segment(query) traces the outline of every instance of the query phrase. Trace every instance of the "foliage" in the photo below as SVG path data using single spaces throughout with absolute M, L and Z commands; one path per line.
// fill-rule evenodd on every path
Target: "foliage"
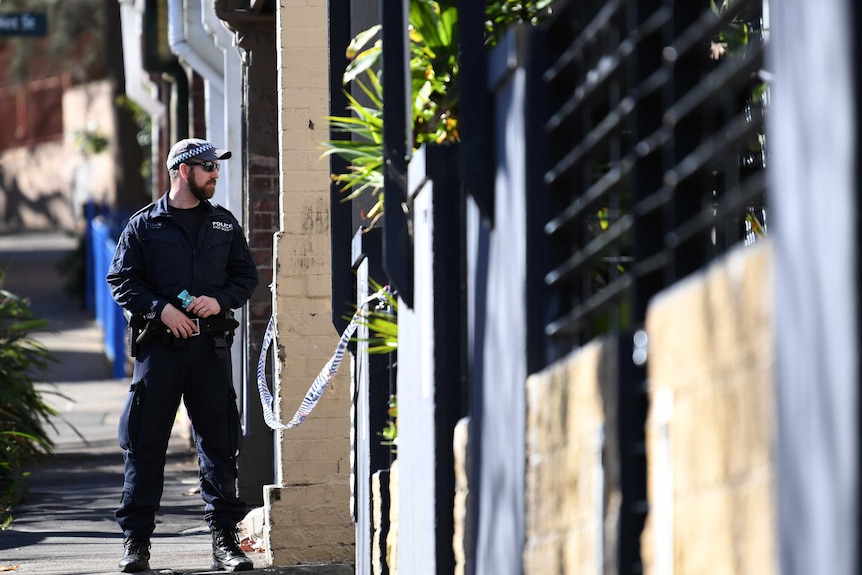
M 345 90 L 350 116 L 333 116 L 328 118 L 332 131 L 346 138 L 323 142 L 324 156 L 337 155 L 348 162 L 347 172 L 331 176 L 346 194 L 345 202 L 370 193 L 375 203 L 363 216 L 370 220 L 372 226 L 383 215 L 383 77 L 379 70 L 382 54 L 381 25 L 376 25 L 358 34 L 348 46 L 347 55 L 350 62 L 342 78 L 344 86 L 353 85 L 354 91 Z M 460 48 L 457 4 L 456 0 L 411 0 L 409 18 L 410 115 L 413 150 L 426 143 L 458 142 L 459 65 L 458 52 Z M 492 0 L 486 4 L 486 46 L 493 47 L 510 26 L 517 23 L 536 23 L 548 13 L 553 0 L 520 1 Z M 373 309 L 362 312 L 362 321 L 373 335 L 369 340 L 369 353 L 391 353 L 397 350 L 398 340 L 397 317 L 397 300 L 386 290 L 386 301 Z M 388 412 L 390 418 L 381 434 L 384 445 L 396 446 L 397 442 L 397 399 L 392 395 Z M 373 283 L 375 291 L 381 287 Z
M 86 157 L 99 154 L 107 149 L 109 144 L 109 140 L 94 121 L 90 121 L 84 129 L 78 130 L 73 132 L 69 135 L 74 145 L 82 155 Z
M 152 119 L 143 107 L 131 98 L 126 95 L 119 95 L 115 101 L 115 105 L 118 109 L 127 111 L 131 118 L 137 128 L 135 136 L 138 145 L 142 152 L 142 159 L 139 173 L 142 180 L 146 181 L 150 180 L 152 173 L 152 163 L 148 157 L 146 152 L 151 149 L 152 143 Z
M 397 441 L 398 429 L 397 420 L 398 416 L 397 399 L 397 395 L 390 395 L 389 402 L 389 408 L 387 412 L 389 419 L 387 422 L 386 426 L 380 434 L 383 439 L 381 444 L 386 446 L 397 447 Z
M 486 46 L 494 46 L 511 25 L 522 23 L 538 24 L 551 13 L 551 7 L 555 0 L 491 0 L 486 3 L 486 15 L 487 19 L 485 24 L 486 34 Z
M 453 0 L 411 0 L 409 18 L 409 66 L 411 85 L 410 112 L 413 150 L 426 143 L 440 143 L 459 141 L 458 122 L 458 55 L 459 47 L 457 2 Z M 324 157 L 334 154 L 348 161 L 348 173 L 331 175 L 347 194 L 345 201 L 355 199 L 368 192 L 374 199 L 373 207 L 363 214 L 373 225 L 383 213 L 383 162 L 382 133 L 383 119 L 382 74 L 378 71 L 382 53 L 382 40 L 378 38 L 382 26 L 376 25 L 355 36 L 346 50 L 350 62 L 342 78 L 345 87 L 352 83 L 357 90 L 352 94 L 347 91 L 349 117 L 335 116 L 328 118 L 333 131 L 353 138 L 324 141 Z M 497 0 L 486 3 L 486 45 L 493 46 L 509 26 L 521 22 L 537 23 L 547 13 L 554 0 L 519 1 L 509 0 Z M 366 105 L 361 104 L 354 94 L 365 94 Z
M 0 528 L 6 527 L 11 521 L 11 508 L 27 494 L 22 466 L 33 461 L 42 454 L 51 452 L 53 445 L 45 430 L 44 424 L 55 411 L 43 401 L 39 393 L 34 387 L 34 377 L 43 371 L 52 357 L 45 347 L 28 337 L 29 332 L 44 328 L 46 321 L 32 317 L 28 301 L 0 288 Z
M 363 307 L 358 310 L 357 324 L 366 327 L 371 335 L 367 339 L 356 337 L 352 341 L 369 343 L 368 354 L 388 354 L 396 351 L 398 343 L 397 308 L 398 304 L 397 298 L 391 291 L 388 286 L 383 286 L 374 280 L 369 278 L 369 284 L 378 298 L 375 305 L 372 300 L 373 307 Z
M 734 54 L 741 48 L 749 44 L 750 26 L 744 19 L 737 15 L 725 28 L 721 30 L 715 39 L 711 42 L 711 58 L 717 60 L 726 54 Z M 714 14 L 721 16 L 726 13 L 731 5 L 731 0 L 722 0 L 720 4 L 716 4 L 716 0 L 710 0 L 710 7 Z
M 346 93 L 349 103 L 348 109 L 354 116 L 329 118 L 331 127 L 337 132 L 354 135 L 354 139 L 341 139 L 324 142 L 323 146 L 327 149 L 323 156 L 335 154 L 345 159 L 349 164 L 349 172 L 342 174 L 332 174 L 333 180 L 342 185 L 342 191 L 349 192 L 344 201 L 352 200 L 367 192 L 377 198 L 373 208 L 363 215 L 373 223 L 383 214 L 383 197 L 381 192 L 383 184 L 382 128 L 383 124 L 382 87 L 376 73 L 369 68 L 366 72 L 368 79 L 368 84 L 356 79 L 355 84 L 363 91 L 371 102 L 371 106 L 364 106 L 350 94 Z
M 359 323 L 368 327 L 372 335 L 367 341 L 369 345 L 368 354 L 389 354 L 397 351 L 398 343 L 398 334 L 397 313 L 398 303 L 397 299 L 388 288 L 381 285 L 372 279 L 368 279 L 373 291 L 381 294 L 382 298 L 377 305 L 369 309 L 361 309 Z M 389 400 L 388 414 L 389 418 L 385 427 L 379 434 L 383 439 L 382 444 L 388 446 L 397 446 L 397 401 L 396 396 L 392 395 Z
M 747 228 L 754 237 L 756 239 L 763 239 L 767 237 L 767 231 L 766 226 L 762 224 L 753 210 L 750 210 L 745 213 L 744 220 Z
M 736 13 L 711 42 L 710 55 L 713 60 L 719 60 L 723 58 L 746 58 L 746 49 L 750 43 L 757 40 L 758 29 L 747 21 L 744 13 Z M 748 206 L 743 218 L 744 232 L 748 242 L 754 242 L 767 236 L 767 227 L 761 219 L 767 217 L 761 205 Z M 749 138 L 740 151 L 740 165 L 747 168 L 763 167 L 765 134 L 761 132 Z M 768 106 L 769 96 L 769 85 L 761 79 L 752 81 L 751 92 L 745 105 L 750 108 Z M 732 9 L 736 7 L 736 3 L 731 0 L 710 0 L 710 8 L 717 17 L 725 16 Z
M 344 200 L 352 200 L 367 192 L 375 198 L 374 204 L 364 216 L 374 224 L 383 212 L 383 137 L 383 95 L 381 74 L 377 71 L 382 55 L 382 40 L 378 39 L 369 47 L 369 43 L 379 35 L 382 26 L 376 25 L 354 37 L 346 52 L 351 61 L 342 78 L 345 85 L 351 83 L 362 92 L 369 103 L 366 107 L 347 91 L 349 117 L 329 117 L 330 125 L 334 131 L 348 135 L 351 139 L 324 142 L 325 155 L 336 154 L 348 161 L 348 173 L 332 175 L 334 181 L 342 185 L 342 191 L 349 192 Z M 413 0 L 410 4 L 410 51 L 411 103 L 410 116 L 412 120 L 413 149 L 427 142 L 457 141 L 457 97 L 452 89 L 457 72 L 457 10 L 454 2 L 437 2 L 430 0 Z
M 358 323 L 367 327 L 372 335 L 368 340 L 369 345 L 368 354 L 388 354 L 397 350 L 398 340 L 397 310 L 398 306 L 397 298 L 388 289 L 370 278 L 369 282 L 375 292 L 380 293 L 382 298 L 373 308 L 360 310 L 360 318 Z
M 458 32 L 458 15 L 456 2 L 434 2 L 430 0 L 413 0 L 410 4 L 410 56 L 411 94 L 414 141 L 414 149 L 425 143 L 441 143 L 459 140 L 457 117 L 459 96 L 457 88 L 459 39 Z

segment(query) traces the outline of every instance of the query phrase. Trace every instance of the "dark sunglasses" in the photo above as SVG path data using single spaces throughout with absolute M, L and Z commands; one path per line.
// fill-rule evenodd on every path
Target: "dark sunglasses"
M 198 165 L 202 167 L 206 172 L 212 172 L 216 171 L 220 169 L 219 163 L 212 161 L 207 161 L 203 162 L 185 162 L 186 164 L 191 166 Z

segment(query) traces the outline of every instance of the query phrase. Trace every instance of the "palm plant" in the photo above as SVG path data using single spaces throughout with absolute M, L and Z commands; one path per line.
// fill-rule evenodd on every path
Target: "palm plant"
M 368 354 L 388 354 L 397 350 L 398 338 L 397 313 L 398 301 L 391 291 L 374 280 L 369 278 L 369 283 L 375 292 L 381 294 L 377 304 L 370 308 L 363 308 L 359 310 L 359 318 L 358 323 L 366 327 L 371 335 L 367 340 L 355 340 L 368 342 Z
M 331 175 L 332 179 L 342 186 L 341 190 L 347 193 L 345 201 L 352 200 L 367 192 L 376 198 L 374 205 L 364 216 L 374 224 L 383 214 L 383 201 L 382 188 L 383 184 L 382 89 L 378 76 L 371 68 L 365 71 L 368 79 L 367 83 L 355 78 L 354 83 L 366 94 L 370 102 L 370 106 L 363 106 L 351 93 L 345 92 L 349 103 L 348 110 L 354 115 L 343 117 L 329 117 L 330 124 L 334 131 L 354 135 L 352 139 L 324 141 L 324 156 L 335 154 L 345 159 L 349 164 L 347 173 Z
M 32 317 L 28 301 L 5 290 L 0 290 L 0 529 L 8 526 L 12 519 L 11 510 L 27 493 L 22 466 L 33 461 L 42 454 L 52 452 L 53 444 L 44 427 L 49 417 L 57 413 L 44 402 L 40 394 L 34 387 L 34 377 L 45 369 L 52 356 L 44 346 L 28 337 L 30 332 L 44 328 L 46 321 Z
M 368 341 L 368 354 L 389 354 L 397 352 L 398 342 L 398 328 L 397 317 L 398 301 L 391 291 L 374 280 L 369 278 L 369 283 L 374 292 L 380 295 L 380 299 L 372 308 L 360 308 L 358 323 L 367 327 L 371 335 L 366 340 L 356 339 L 356 341 Z M 379 434 L 383 438 L 381 444 L 395 448 L 397 444 L 397 397 L 393 395 L 389 397 L 388 420 L 385 427 Z
M 412 120 L 413 150 L 424 144 L 458 142 L 459 64 L 458 10 L 456 0 L 411 0 L 409 15 L 410 116 Z M 383 77 L 379 71 L 382 54 L 381 25 L 375 25 L 354 37 L 347 49 L 349 64 L 342 78 L 344 86 L 353 84 L 355 94 L 364 94 L 365 105 L 346 89 L 349 116 L 328 117 L 332 130 L 349 138 L 323 142 L 324 157 L 334 154 L 348 161 L 348 172 L 330 176 L 346 194 L 345 201 L 356 199 L 365 194 L 372 194 L 374 204 L 364 215 L 370 222 L 369 229 L 383 214 Z M 510 25 L 523 22 L 535 23 L 546 14 L 554 0 L 492 0 L 486 4 L 486 46 L 493 46 Z M 386 301 L 376 309 L 362 311 L 361 320 L 373 335 L 369 339 L 369 353 L 393 353 L 398 346 L 397 299 L 386 291 Z M 381 434 L 385 445 L 395 446 L 397 442 L 397 397 L 391 396 L 388 413 L 389 421 Z M 375 291 L 381 286 L 372 281 Z
M 411 80 L 410 116 L 412 120 L 413 150 L 426 143 L 458 142 L 459 64 L 458 10 L 456 0 L 411 0 L 409 16 L 409 65 Z M 381 25 L 375 25 L 357 35 L 348 46 L 347 55 L 350 61 L 342 79 L 344 86 L 351 84 L 367 97 L 368 103 L 364 106 L 349 91 L 345 92 L 348 99 L 350 116 L 336 116 L 328 118 L 334 131 L 351 136 L 351 140 L 326 140 L 324 156 L 335 154 L 349 162 L 347 174 L 332 174 L 333 180 L 342 186 L 347 202 L 369 192 L 374 199 L 373 207 L 364 215 L 374 224 L 383 212 L 383 147 L 382 136 L 383 116 L 382 77 L 378 70 L 382 54 Z M 495 0 L 486 4 L 486 45 L 493 46 L 509 26 L 522 22 L 536 23 L 547 13 L 554 0 L 517 1 L 513 0 Z

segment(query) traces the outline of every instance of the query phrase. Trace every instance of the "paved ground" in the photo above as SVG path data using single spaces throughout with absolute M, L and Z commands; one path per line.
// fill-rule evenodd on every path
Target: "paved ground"
M 75 248 L 76 240 L 61 234 L 0 236 L 0 269 L 6 270 L 2 288 L 31 299 L 31 307 L 37 316 L 48 320 L 48 330 L 33 336 L 46 345 L 59 362 L 53 364 L 40 385 L 48 402 L 58 410 L 59 416 L 52 421 L 56 453 L 31 469 L 29 500 L 15 510 L 15 520 L 9 530 L 0 532 L 0 570 L 29 575 L 72 575 L 118 573 L 117 562 L 122 554 L 122 536 L 112 517 L 122 489 L 122 455 L 117 444 L 116 424 L 128 389 L 129 380 L 111 378 L 111 368 L 103 352 L 100 328 L 75 298 L 64 293 L 57 263 Z M 197 491 L 197 467 L 195 457 L 177 431 L 169 451 L 163 499 L 152 544 L 151 573 L 201 574 L 210 573 L 211 540 L 202 516 L 203 504 Z M 257 569 L 247 573 L 339 575 L 353 574 L 352 567 L 345 565 L 266 567 L 264 553 L 249 553 Z M 245 532 L 254 541 L 253 531 Z

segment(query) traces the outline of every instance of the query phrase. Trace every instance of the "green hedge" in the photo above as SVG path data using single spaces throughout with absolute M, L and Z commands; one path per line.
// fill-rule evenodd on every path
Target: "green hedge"
M 53 444 L 45 429 L 51 415 L 55 415 L 55 411 L 44 403 L 38 391 L 34 387 L 34 381 L 42 375 L 52 357 L 45 347 L 28 336 L 32 331 L 45 328 L 46 322 L 33 317 L 28 300 L 19 297 L 5 290 L 0 289 L 0 528 L 8 527 L 12 520 L 12 507 L 28 495 L 22 467 L 34 461 L 41 455 L 52 452 Z M 3 273 L 0 270 L 0 288 L 2 289 Z

